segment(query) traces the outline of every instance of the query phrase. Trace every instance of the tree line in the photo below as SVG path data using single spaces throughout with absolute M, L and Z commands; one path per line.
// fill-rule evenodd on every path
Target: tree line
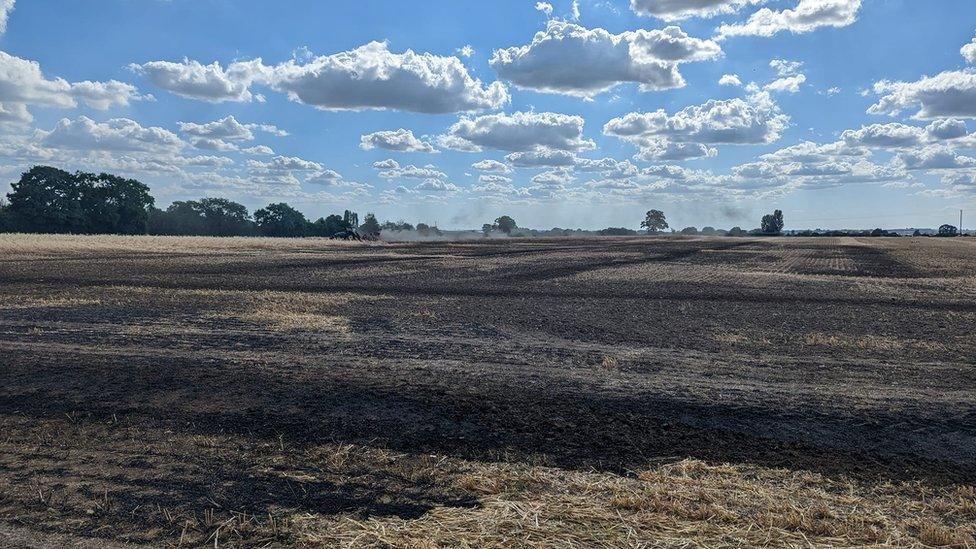
M 81 172 L 70 173 L 50 166 L 36 166 L 24 173 L 18 181 L 12 184 L 6 202 L 0 202 L 0 232 L 43 233 L 212 236 L 261 236 L 290 237 L 313 236 L 330 237 L 349 230 L 377 233 L 384 229 L 437 231 L 423 223 L 415 227 L 404 222 L 380 224 L 374 214 L 367 214 L 361 225 L 357 213 L 347 210 L 342 215 L 334 214 L 311 222 L 299 211 L 285 203 L 274 203 L 250 213 L 244 205 L 222 198 L 203 198 L 199 200 L 176 201 L 165 209 L 156 208 L 148 186 L 138 181 L 104 173 L 96 174 Z

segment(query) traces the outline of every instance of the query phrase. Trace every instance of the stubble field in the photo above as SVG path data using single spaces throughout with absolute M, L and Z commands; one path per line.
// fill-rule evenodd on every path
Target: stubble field
M 976 547 L 976 239 L 707 239 L 663 237 L 356 244 L 312 240 L 0 236 L 0 537 L 8 547 L 225 546 L 537 547 L 878 545 Z

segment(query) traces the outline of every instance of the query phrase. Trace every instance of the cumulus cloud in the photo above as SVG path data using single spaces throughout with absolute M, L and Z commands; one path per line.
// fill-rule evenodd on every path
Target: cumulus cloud
M 536 3 L 535 8 L 538 11 L 544 13 L 547 17 L 551 17 L 553 12 L 553 7 L 551 3 L 547 2 L 540 2 L 542 1 Z
M 272 88 L 287 94 L 292 100 L 327 110 L 392 109 L 432 114 L 499 108 L 509 102 L 509 93 L 499 81 L 484 87 L 481 81 L 472 77 L 459 58 L 439 56 L 428 53 L 419 54 L 409 50 L 401 54 L 391 52 L 386 42 L 372 42 L 356 49 L 331 55 L 317 57 L 303 64 L 295 60 L 268 69 L 268 79 Z
M 436 152 L 433 146 L 429 143 L 416 138 L 411 130 L 401 128 L 394 131 L 379 131 L 361 136 L 361 140 L 360 147 L 365 150 L 371 150 L 377 148 L 400 152 L 418 152 L 431 153 Z
M 373 167 L 380 171 L 379 176 L 385 179 L 447 179 L 446 174 L 438 170 L 432 165 L 428 165 L 423 167 L 419 167 L 412 165 L 402 166 L 392 158 L 387 160 L 374 162 Z
M 270 155 L 274 155 L 275 153 L 273 149 L 267 146 L 263 145 L 258 145 L 253 147 L 242 149 L 241 152 L 251 155 L 261 156 Z
M 915 82 L 894 82 L 885 80 L 875 83 L 873 89 L 875 94 L 881 95 L 880 99 L 867 110 L 872 114 L 884 114 L 895 116 L 908 109 L 918 109 L 914 116 L 921 119 L 926 119 L 950 117 L 976 118 L 976 73 L 971 70 L 947 71 L 932 77 L 926 76 Z
M 833 143 L 822 145 L 810 142 L 802 143 L 760 156 L 756 161 L 733 167 L 731 176 L 721 181 L 723 185 L 741 188 L 770 188 L 774 187 L 811 188 L 826 188 L 859 183 L 883 183 L 908 179 L 909 175 L 902 169 L 896 166 L 882 166 L 868 160 L 863 150 L 853 149 L 842 143 Z
M 44 75 L 39 63 L 11 55 L 0 50 L 0 102 L 4 105 L 5 119 L 28 122 L 32 119 L 26 109 L 25 105 L 38 105 L 61 108 L 72 108 L 77 106 L 79 101 L 95 109 L 104 110 L 116 105 L 127 106 L 130 102 L 150 98 L 139 94 L 137 89 L 129 84 L 113 80 L 105 82 L 85 81 L 72 83 L 60 78 L 49 78 Z
M 680 20 L 692 17 L 711 17 L 722 14 L 729 14 L 737 11 L 748 4 L 758 4 L 766 0 L 631 0 L 630 5 L 632 10 L 639 15 L 656 17 L 668 21 Z
M 506 156 L 506 160 L 515 167 L 531 168 L 544 167 L 550 167 L 573 166 L 576 162 L 576 155 L 572 152 L 563 150 L 543 149 L 532 150 L 534 151 L 512 153 Z
M 260 169 L 279 172 L 292 171 L 321 171 L 325 168 L 319 163 L 296 157 L 280 156 L 276 156 L 267 162 L 262 162 L 255 160 L 248 160 L 248 166 L 254 169 Z
M 795 8 L 776 11 L 769 8 L 763 8 L 752 14 L 745 23 L 724 24 L 719 27 L 718 32 L 721 37 L 738 36 L 756 36 L 769 37 L 780 32 L 786 31 L 796 34 L 807 33 L 822 27 L 845 27 L 854 23 L 861 7 L 861 0 L 799 0 Z
M 483 172 L 502 173 L 511 173 L 511 168 L 506 164 L 495 160 L 485 159 L 472 164 L 472 168 Z
M 103 123 L 98 123 L 84 115 L 73 120 L 65 118 L 60 120 L 50 132 L 43 132 L 42 144 L 50 148 L 90 151 L 134 151 L 172 153 L 181 149 L 185 145 L 174 133 L 159 127 L 144 127 L 135 121 L 124 118 L 111 119 Z
M 961 54 L 968 64 L 976 64 L 976 38 L 974 38 L 973 41 L 963 46 L 960 51 Z
M 494 174 L 481 174 L 478 179 L 480 183 L 510 183 L 513 181 L 512 178 L 506 176 Z
M 534 184 L 550 186 L 559 186 L 571 183 L 574 179 L 573 173 L 569 170 L 565 169 L 557 169 L 543 172 L 535 175 L 531 179 Z
M 589 29 L 573 23 L 553 20 L 548 22 L 546 30 L 538 32 L 529 45 L 495 50 L 489 63 L 501 77 L 523 88 L 546 92 L 565 94 L 588 98 L 626 82 L 638 83 L 644 91 L 678 88 L 686 85 L 677 68 L 680 63 L 713 59 L 723 54 L 721 48 L 716 42 L 692 37 L 674 25 L 661 30 L 639 30 L 613 34 L 603 29 Z
M 254 136 L 250 129 L 236 120 L 233 116 L 228 116 L 222 119 L 204 124 L 181 122 L 179 123 L 180 129 L 183 133 L 193 136 L 229 140 L 241 140 L 248 141 L 254 139 Z
M 738 75 L 734 74 L 725 74 L 720 78 L 719 83 L 720 85 L 731 86 L 742 86 L 742 83 Z
M 700 143 L 688 143 L 676 142 L 665 139 L 653 139 L 638 142 L 640 150 L 634 157 L 640 161 L 651 162 L 670 161 L 674 162 L 715 156 L 719 153 L 716 148 Z
M 9 16 L 13 9 L 15 4 L 15 0 L 0 0 L 0 34 L 5 33 Z
M 440 143 L 445 146 L 464 151 L 477 151 L 488 149 L 517 152 L 525 152 L 541 149 L 548 149 L 564 151 L 577 151 L 594 147 L 593 142 L 582 138 L 584 122 L 583 117 L 549 112 L 518 112 L 511 114 L 493 114 L 472 118 L 464 117 L 451 126 Z
M 673 114 L 669 114 L 662 109 L 647 113 L 635 112 L 609 121 L 604 127 L 603 134 L 631 141 L 643 150 L 637 157 L 641 160 L 679 160 L 714 155 L 716 151 L 710 146 L 724 144 L 737 145 L 770 143 L 776 141 L 789 123 L 789 117 L 782 113 L 766 92 L 760 92 L 746 99 L 710 100 L 701 105 L 687 107 Z
M 916 150 L 899 153 L 895 161 L 908 170 L 952 170 L 976 167 L 976 159 L 958 154 L 948 147 L 935 145 Z
M 802 74 L 798 74 L 777 79 L 763 87 L 763 89 L 772 92 L 780 92 L 797 93 L 799 90 L 801 85 L 806 82 L 806 76 Z
M 249 91 L 253 82 L 267 78 L 267 71 L 260 59 L 230 63 L 225 70 L 217 61 L 207 66 L 195 60 L 185 59 L 181 62 L 157 61 L 129 65 L 132 70 L 147 77 L 155 86 L 185 98 L 194 99 L 217 103 L 226 101 L 239 102 L 251 102 L 256 96 Z

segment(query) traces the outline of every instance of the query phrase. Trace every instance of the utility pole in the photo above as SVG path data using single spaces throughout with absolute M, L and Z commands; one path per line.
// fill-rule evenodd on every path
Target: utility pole
M 960 213 L 959 232 L 960 236 L 963 236 L 963 211 L 961 208 Z

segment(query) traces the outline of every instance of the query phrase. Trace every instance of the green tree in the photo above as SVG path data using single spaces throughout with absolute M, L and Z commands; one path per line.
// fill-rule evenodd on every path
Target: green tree
M 482 229 L 483 235 L 487 237 L 488 236 L 494 231 L 496 227 L 492 224 L 486 224 L 483 224 Z
M 273 203 L 262 209 L 257 210 L 254 214 L 255 222 L 263 235 L 278 237 L 301 237 L 307 234 L 309 223 L 303 214 L 285 203 Z
M 949 224 L 945 224 L 939 227 L 938 234 L 941 237 L 954 237 L 958 236 L 958 228 Z
M 775 210 L 773 214 L 768 214 L 763 217 L 761 221 L 761 230 L 763 234 L 770 235 L 776 235 L 781 234 L 784 227 L 784 220 L 782 210 Z
M 104 173 L 97 175 L 89 173 L 78 173 L 73 176 L 82 194 L 81 200 L 86 219 L 86 232 L 98 234 L 147 234 L 150 212 L 154 204 L 154 198 L 150 195 L 148 186 L 134 179 L 128 179 Z
M 46 166 L 35 166 L 23 174 L 19 180 L 11 185 L 12 190 L 7 196 L 9 202 L 8 211 L 13 230 L 37 233 L 88 233 L 87 218 L 83 202 L 84 193 L 73 175 L 63 170 Z
M 206 234 L 216 236 L 226 236 L 249 235 L 256 233 L 255 228 L 247 209 L 244 205 L 222 198 L 203 198 L 197 202 L 195 206 L 204 221 Z
M 331 214 L 325 218 L 320 218 L 312 225 L 311 230 L 312 234 L 316 236 L 329 237 L 350 228 L 346 223 L 343 217 L 335 214 Z
M 659 210 L 651 210 L 646 213 L 645 220 L 641 222 L 641 228 L 646 229 L 649 234 L 652 234 L 669 228 L 669 224 L 667 223 L 665 214 Z
M 509 235 L 518 228 L 516 221 L 512 217 L 504 215 L 495 220 L 494 225 L 496 229 Z
M 364 233 L 369 234 L 375 234 L 380 233 L 382 229 L 375 215 L 371 213 L 367 213 L 364 219 L 364 223 L 360 226 L 360 230 Z
M 347 229 L 357 228 L 359 225 L 359 218 L 358 214 L 349 210 L 345 210 L 343 218 L 345 224 Z

